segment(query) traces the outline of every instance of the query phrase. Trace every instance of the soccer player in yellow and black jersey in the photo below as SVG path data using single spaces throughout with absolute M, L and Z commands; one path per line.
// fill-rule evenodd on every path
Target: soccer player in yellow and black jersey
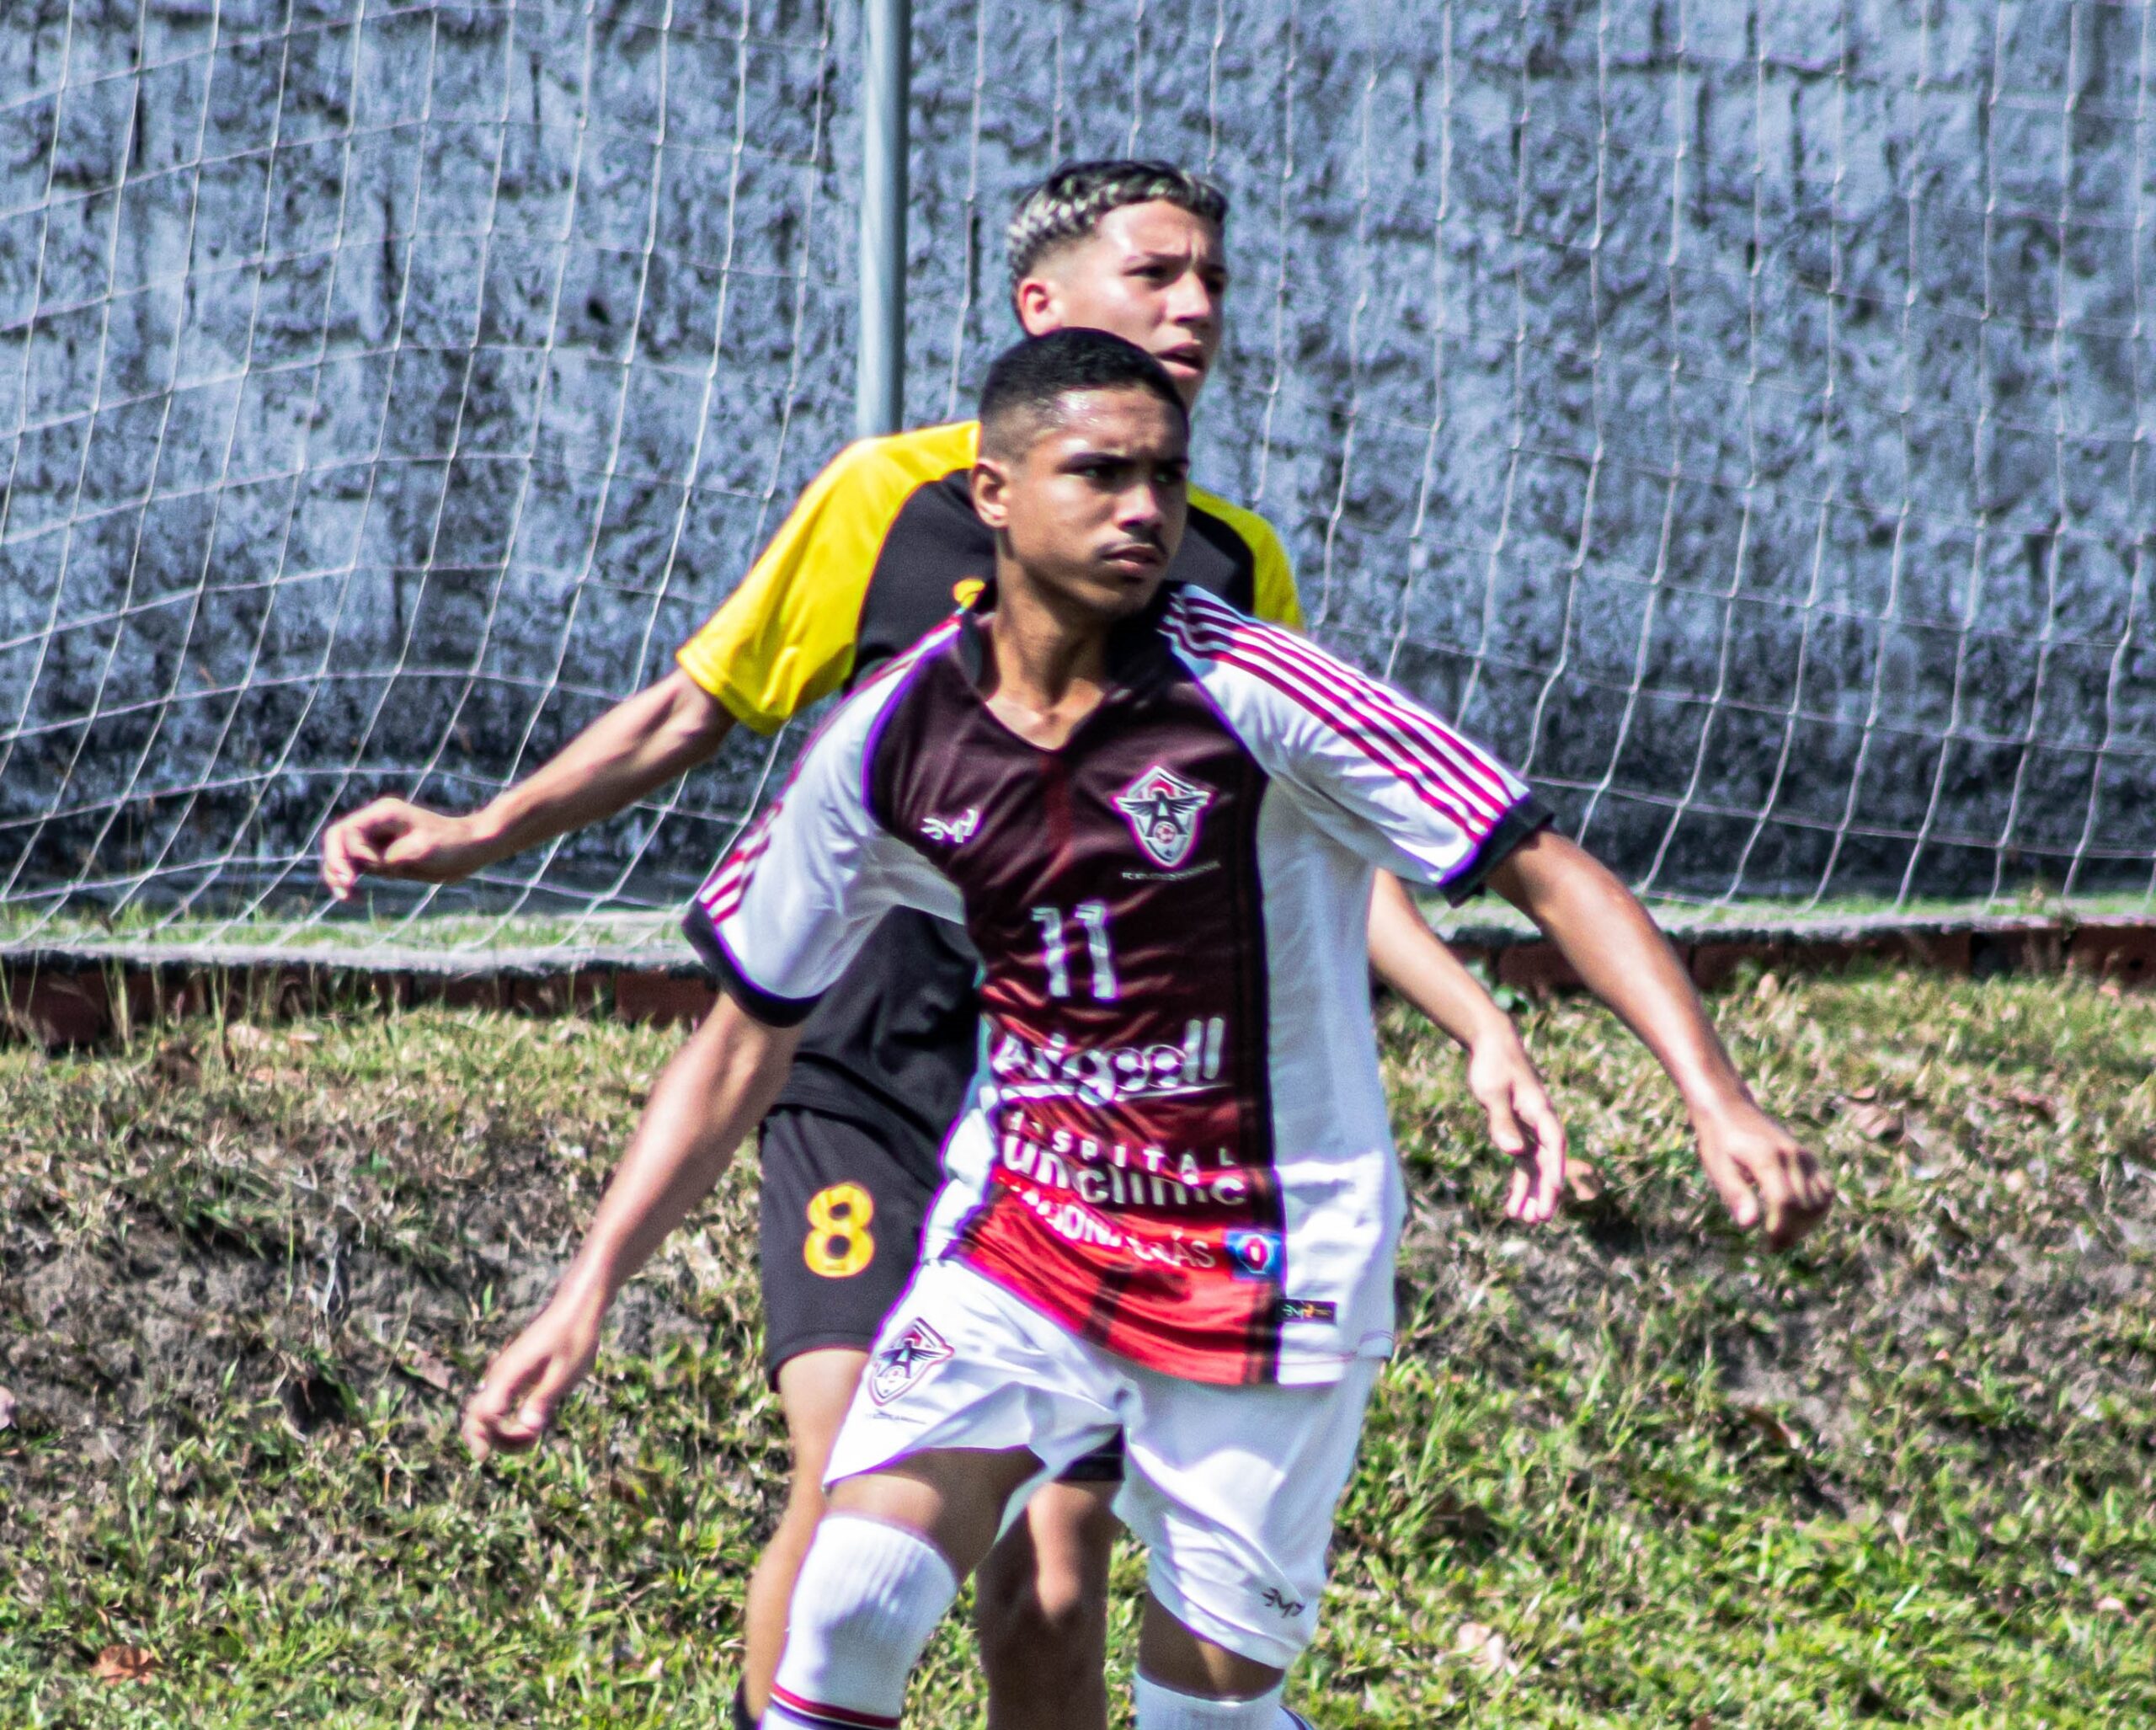
M 334 894 L 349 896 L 362 873 L 444 882 L 616 812 L 712 756 L 735 723 L 764 733 L 851 683 L 967 604 L 995 569 L 995 542 L 970 504 L 978 426 L 971 421 L 856 443 L 819 476 L 738 590 L 679 652 L 679 671 L 612 709 L 536 773 L 474 813 L 446 814 L 389 798 L 334 824 L 323 839 L 323 876 Z M 793 1578 L 821 1513 L 823 1467 L 883 1316 L 911 1276 L 924 1209 L 940 1181 L 938 1151 L 973 1067 L 978 1019 L 974 961 L 958 930 L 912 912 L 889 918 L 806 1027 L 792 1076 L 762 1131 L 761 1266 L 769 1357 L 794 1453 L 790 1504 L 750 1584 L 745 1680 L 736 1717 L 750 1722 L 762 1711 L 782 1642 Z M 1065 165 L 1022 199 L 1008 232 L 1014 311 L 1030 334 L 1081 326 L 1112 330 L 1152 354 L 1193 403 L 1219 350 L 1226 281 L 1224 195 L 1209 183 L 1165 163 L 1111 162 Z M 1102 1669 L 1113 1450 L 1040 1491 L 976 1579 L 991 1730 L 1102 1730 L 1107 1712 Z M 1511 1024 L 1433 936 L 1397 884 L 1383 878 L 1371 906 L 1370 953 L 1376 972 L 1468 1048 L 1470 1085 L 1490 1116 L 1493 1140 L 1518 1158 L 1562 1156 L 1563 1130 Z M 1192 487 L 1188 526 L 1168 574 L 1279 625 L 1301 623 L 1291 571 L 1278 537 L 1262 519 Z

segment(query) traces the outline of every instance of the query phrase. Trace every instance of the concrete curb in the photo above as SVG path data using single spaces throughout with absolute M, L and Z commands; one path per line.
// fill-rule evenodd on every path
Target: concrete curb
M 131 1025 L 174 1015 L 280 1017 L 360 999 L 389 1006 L 482 1006 L 537 1015 L 582 1012 L 669 1024 L 698 1020 L 712 1001 L 712 986 L 685 946 L 670 959 L 632 948 L 558 951 L 507 948 L 478 957 L 411 950 L 366 956 L 326 948 L 300 953 L 233 945 L 187 948 L 116 944 L 0 947 L 0 1000 L 9 1029 L 49 1048 L 93 1044 Z M 1669 934 L 1701 990 L 1716 990 L 1747 964 L 1784 973 L 1832 973 L 1860 962 L 1927 968 L 1970 977 L 2070 969 L 2126 989 L 2156 984 L 2156 916 L 2004 916 L 1908 921 L 1882 915 L 1834 921 L 1672 927 Z M 1463 924 L 1444 933 L 1462 959 L 1485 964 L 1498 983 L 1536 996 L 1577 988 L 1580 980 L 1555 948 L 1530 931 L 1492 924 Z

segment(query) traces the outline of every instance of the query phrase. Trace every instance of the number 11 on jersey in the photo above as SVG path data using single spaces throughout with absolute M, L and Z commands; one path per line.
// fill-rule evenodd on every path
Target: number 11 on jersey
M 1074 915 L 1084 934 L 1091 979 L 1091 996 L 1097 1001 L 1114 1001 L 1118 995 L 1106 902 L 1094 899 L 1076 906 Z M 1065 936 L 1066 922 L 1064 910 L 1050 905 L 1031 908 L 1031 916 L 1042 934 L 1043 958 L 1050 997 L 1060 999 L 1071 996 L 1070 952 Z

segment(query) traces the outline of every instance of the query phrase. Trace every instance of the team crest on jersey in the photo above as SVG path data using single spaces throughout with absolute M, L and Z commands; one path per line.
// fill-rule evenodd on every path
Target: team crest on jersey
M 887 1405 L 904 1394 L 935 1366 L 955 1355 L 948 1343 L 923 1320 L 914 1319 L 897 1338 L 876 1354 L 869 1372 L 868 1384 L 872 1399 L 878 1405 Z
M 1198 838 L 1200 814 L 1214 797 L 1213 791 L 1185 780 L 1156 763 L 1129 785 L 1115 799 L 1141 849 L 1159 865 L 1171 869 L 1187 859 Z

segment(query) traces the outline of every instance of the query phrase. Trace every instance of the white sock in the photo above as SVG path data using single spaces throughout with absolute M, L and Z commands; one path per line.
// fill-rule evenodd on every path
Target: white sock
M 799 1571 L 791 1602 L 787 1639 L 764 1723 L 771 1730 L 877 1730 L 898 1725 L 910 1670 L 956 1594 L 958 1581 L 940 1553 L 923 1538 L 902 1528 L 851 1514 L 826 1514 Z
M 1284 1682 L 1254 1699 L 1236 1701 L 1201 1698 L 1178 1693 L 1139 1674 L 1135 1683 L 1136 1730 L 1309 1730 L 1304 1720 L 1282 1706 Z

